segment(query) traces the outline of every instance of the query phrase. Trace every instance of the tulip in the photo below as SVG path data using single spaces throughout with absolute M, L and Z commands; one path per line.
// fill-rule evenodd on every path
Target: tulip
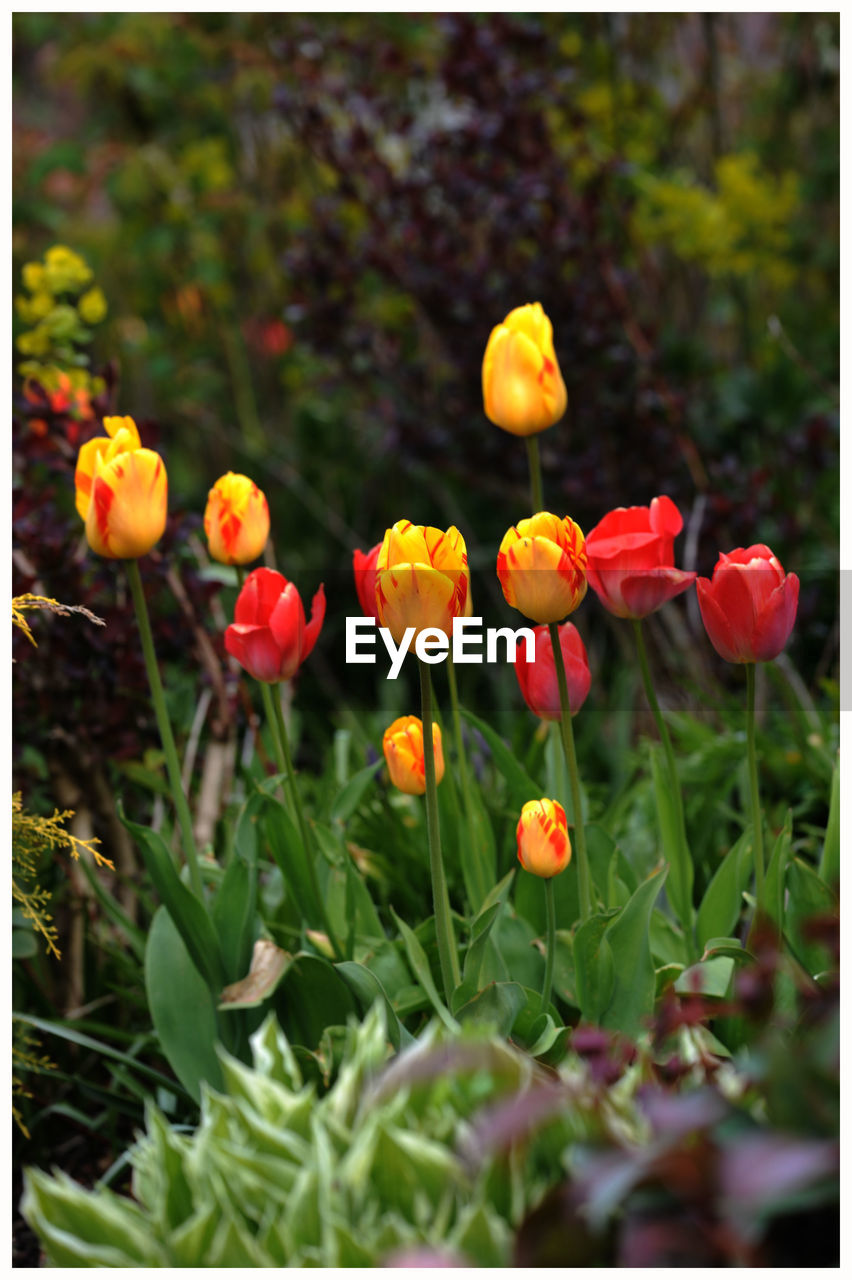
M 209 492 L 204 518 L 204 528 L 212 559 L 227 565 L 245 565 L 258 558 L 263 551 L 269 535 L 270 519 L 267 501 L 262 491 L 246 476 L 229 472 L 220 478 Z
M 426 790 L 423 724 L 419 718 L 409 715 L 396 719 L 386 730 L 383 737 L 383 749 L 392 783 L 402 792 L 412 795 L 424 795 Z M 440 727 L 433 722 L 432 733 L 434 751 L 436 784 L 442 780 L 445 768 Z
M 682 530 L 682 517 L 671 499 L 663 495 L 653 499 L 650 506 L 619 507 L 609 512 L 586 537 L 589 582 L 604 606 L 614 615 L 622 618 L 643 619 L 690 586 L 697 574 L 674 568 L 673 538 Z
M 497 559 L 497 573 L 507 602 L 526 616 L 539 623 L 559 622 L 576 609 L 583 599 L 587 590 L 586 569 L 587 561 L 582 530 L 568 517 L 561 519 L 547 512 L 540 512 L 510 528 L 502 540 Z
M 515 308 L 491 331 L 482 365 L 482 383 L 485 412 L 490 421 L 510 433 L 524 437 L 540 433 L 554 424 L 564 415 L 567 404 L 567 395 L 553 346 L 552 325 L 540 304 L 536 302 Z
M 701 615 L 711 643 L 722 658 L 732 663 L 751 663 L 768 661 L 776 657 L 786 645 L 796 617 L 800 581 L 795 573 L 786 574 L 770 548 L 762 543 L 720 554 L 711 579 L 698 578 L 696 587 Z
M 544 879 L 549 879 L 565 870 L 571 858 L 571 848 L 565 811 L 557 801 L 544 798 L 526 802 L 523 807 L 517 827 L 518 858 L 524 869 Z
M 415 627 L 408 647 L 412 649 L 421 630 L 436 628 L 450 635 L 454 617 L 470 616 L 470 581 L 464 539 L 454 526 L 445 532 L 431 526 L 417 526 L 403 519 L 386 532 L 376 563 L 376 604 L 380 624 L 388 628 L 397 644 L 401 642 L 408 627 Z
M 357 595 L 364 616 L 375 618 L 378 622 L 378 614 L 376 600 L 377 573 L 375 566 L 383 543 L 379 542 L 369 552 L 365 553 L 357 549 L 353 553 L 353 568 Z
M 76 509 L 85 522 L 87 542 L 95 553 L 108 558 L 129 560 L 139 558 L 152 549 L 164 532 L 167 518 L 167 475 L 162 459 L 155 451 L 143 448 L 133 418 L 116 416 L 103 419 L 107 437 L 96 437 L 81 447 L 75 472 Z
M 326 607 L 324 588 L 320 586 L 312 601 L 311 620 L 306 625 L 304 608 L 298 590 L 282 574 L 267 568 L 259 568 L 250 573 L 236 601 L 234 622 L 225 631 L 225 648 L 256 679 L 264 683 L 277 683 L 291 678 L 313 649 L 322 626 Z
M 561 705 L 553 646 L 548 626 L 540 625 L 533 629 L 535 640 L 535 658 L 531 663 L 526 660 L 526 645 L 517 646 L 515 660 L 515 672 L 524 698 L 531 711 L 541 719 L 555 721 L 561 720 Z M 586 650 L 580 634 L 571 622 L 566 622 L 558 629 L 565 670 L 571 715 L 576 715 L 588 695 L 591 679 Z

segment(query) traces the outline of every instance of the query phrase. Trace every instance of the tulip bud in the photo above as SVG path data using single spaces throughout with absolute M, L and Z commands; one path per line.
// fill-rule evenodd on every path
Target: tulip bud
M 225 634 L 225 649 L 256 679 L 265 683 L 277 683 L 291 678 L 313 649 L 324 621 L 326 603 L 323 586 L 319 587 L 312 601 L 311 621 L 306 624 L 303 603 L 296 587 L 278 572 L 260 567 L 249 574 L 236 602 L 234 623 L 227 628 Z
M 653 499 L 650 505 L 616 509 L 608 513 L 586 537 L 589 583 L 609 612 L 621 618 L 642 619 L 688 588 L 696 577 L 694 572 L 674 568 L 674 538 L 681 531 L 683 523 L 679 510 L 669 497 L 664 495 Z
M 407 628 L 413 626 L 415 630 L 408 646 L 413 649 L 420 630 L 438 628 L 450 636 L 454 617 L 467 616 L 470 597 L 470 581 L 464 540 L 455 526 L 444 532 L 431 526 L 416 526 L 403 519 L 386 532 L 376 563 L 376 602 L 380 624 L 389 630 L 397 644 L 401 642 Z
M 229 472 L 220 478 L 209 492 L 204 518 L 204 527 L 211 557 L 218 562 L 229 565 L 245 565 L 258 558 L 263 551 L 269 535 L 270 519 L 267 501 L 262 491 L 246 476 Z
M 568 835 L 566 814 L 562 806 L 554 800 L 543 798 L 524 803 L 517 828 L 518 857 L 524 869 L 542 878 L 550 878 L 565 870 L 571 858 L 571 843 Z
M 583 599 L 587 590 L 586 569 L 587 561 L 582 530 L 568 517 L 561 519 L 547 512 L 540 512 L 510 528 L 502 540 L 497 559 L 497 573 L 506 601 L 526 616 L 539 623 L 558 622 L 576 609 Z
M 489 420 L 516 436 L 530 436 L 549 428 L 563 416 L 567 405 L 567 394 L 554 350 L 551 321 L 537 302 L 516 308 L 491 332 L 483 360 L 482 382 L 485 413 Z
M 138 431 L 132 418 L 114 416 L 103 419 L 107 437 L 95 437 L 80 448 L 75 474 L 76 508 L 85 522 L 87 542 L 95 553 L 108 558 L 135 559 L 149 552 L 164 533 L 167 516 L 167 475 L 162 459 L 155 451 L 142 448 Z
M 729 662 L 742 663 L 768 661 L 777 656 L 786 645 L 796 617 L 799 592 L 799 579 L 795 573 L 785 574 L 781 565 L 769 547 L 763 544 L 720 554 L 711 579 L 697 578 L 696 587 L 701 615 L 711 643 L 722 658 Z
M 561 706 L 553 647 L 548 626 L 540 625 L 533 629 L 535 640 L 535 661 L 527 662 L 525 645 L 518 645 L 514 661 L 515 671 L 524 699 L 531 711 L 542 719 L 556 721 L 561 720 Z M 566 622 L 559 627 L 559 636 L 565 669 L 570 713 L 576 715 L 588 695 L 591 677 L 586 650 L 580 634 L 572 623 Z
M 353 553 L 353 569 L 357 595 L 364 616 L 375 618 L 378 622 L 378 614 L 376 600 L 377 573 L 376 566 L 382 543 L 377 543 L 367 554 L 357 549 Z
M 422 720 L 413 716 L 403 716 L 394 721 L 386 730 L 383 737 L 383 749 L 392 784 L 406 794 L 423 795 L 426 789 L 423 729 Z M 436 783 L 440 782 L 444 775 L 444 764 L 440 726 L 433 722 L 432 728 L 435 765 Z

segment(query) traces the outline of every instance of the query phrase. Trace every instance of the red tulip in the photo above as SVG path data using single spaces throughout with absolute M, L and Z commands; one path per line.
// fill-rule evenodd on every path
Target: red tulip
M 557 721 L 561 719 L 560 699 L 552 643 L 547 625 L 539 625 L 532 629 L 535 639 L 535 661 L 529 663 L 526 658 L 526 644 L 516 648 L 515 670 L 523 696 L 530 710 L 541 719 Z M 576 715 L 588 695 L 591 679 L 586 650 L 580 634 L 571 622 L 566 622 L 558 629 L 565 668 L 571 714 Z
M 588 558 L 588 580 L 604 606 L 617 617 L 637 619 L 644 618 L 690 586 L 697 574 L 674 568 L 673 538 L 682 530 L 683 521 L 678 509 L 671 499 L 664 495 L 654 498 L 649 507 L 638 506 L 617 508 L 607 514 L 585 538 Z
M 290 679 L 313 649 L 323 623 L 326 605 L 323 584 L 319 588 L 312 601 L 311 620 L 306 625 L 303 605 L 296 587 L 281 574 L 267 568 L 258 568 L 248 576 L 236 602 L 234 623 L 225 630 L 225 648 L 257 680 L 270 684 Z
M 738 548 L 729 553 L 720 555 L 711 579 L 699 578 L 696 584 L 699 606 L 704 624 L 712 644 L 721 657 L 727 661 L 739 663 L 767 661 L 777 656 L 785 646 L 795 620 L 799 591 L 799 579 L 795 573 L 786 574 L 769 546 L 757 544 L 747 548 Z
M 356 590 L 363 614 L 368 617 L 374 617 L 378 622 L 378 612 L 376 602 L 376 582 L 377 576 L 376 565 L 383 542 L 379 542 L 369 552 L 365 553 L 357 549 L 353 552 L 353 566 Z

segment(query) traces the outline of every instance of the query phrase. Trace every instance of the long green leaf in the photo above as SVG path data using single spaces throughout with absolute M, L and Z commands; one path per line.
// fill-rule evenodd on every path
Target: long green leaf
M 540 798 L 542 794 L 541 785 L 533 780 L 518 762 L 511 750 L 490 725 L 464 708 L 460 708 L 461 714 L 465 720 L 480 732 L 485 739 L 492 754 L 495 766 L 505 779 L 509 787 L 511 802 L 520 808 L 527 800 Z
M 338 963 L 335 968 L 353 992 L 360 1005 L 362 1017 L 366 1014 L 379 996 L 384 1000 L 389 1035 L 394 1048 L 397 1052 L 416 1043 L 414 1038 L 401 1023 L 379 978 L 366 965 L 356 962 L 347 961 Z
M 145 963 L 145 984 L 152 1021 L 164 1053 L 183 1086 L 196 1102 L 200 1101 L 200 1086 L 203 1080 L 220 1090 L 223 1086 L 222 1072 L 215 1048 L 219 1036 L 215 1001 L 210 989 L 199 973 L 167 908 L 163 905 L 156 912 L 149 932 Z
M 179 877 L 167 847 L 159 835 L 148 828 L 129 821 L 119 812 L 124 824 L 134 837 L 142 853 L 147 870 L 199 973 L 216 994 L 225 983 L 225 971 L 220 947 L 211 921 L 204 906 Z
M 574 936 L 573 951 L 576 997 L 584 1020 L 593 1024 L 599 1024 L 611 998 L 614 984 L 614 968 L 612 951 L 606 933 L 613 916 L 609 913 L 590 917 L 578 927 Z
M 312 855 L 304 847 L 298 829 L 283 804 L 273 796 L 267 796 L 264 812 L 264 826 L 271 851 L 303 924 L 309 927 L 321 928 L 322 915 L 317 901 L 307 859 Z
M 332 822 L 345 823 L 357 808 L 384 762 L 382 758 L 357 772 L 347 781 L 333 802 L 329 816 Z
M 742 906 L 742 895 L 747 886 L 752 866 L 752 837 L 751 828 L 747 828 L 729 850 L 718 866 L 707 888 L 697 913 L 696 932 L 699 947 L 704 948 L 708 939 L 713 937 L 730 936 L 739 917 Z
M 829 812 L 819 870 L 822 880 L 831 885 L 838 883 L 840 878 L 840 784 L 839 765 L 835 764 L 832 777 Z
M 652 777 L 662 845 L 669 867 L 667 891 L 677 917 L 687 932 L 691 934 L 693 871 L 692 860 L 682 831 L 679 815 L 679 796 L 673 794 L 662 748 L 651 744 L 650 751 Z
M 649 924 L 654 905 L 666 879 L 667 869 L 663 868 L 641 883 L 630 899 L 609 924 L 606 936 L 612 951 L 614 970 L 613 992 L 600 1024 L 629 1036 L 637 1036 L 643 1028 L 643 1020 L 652 1013 L 655 993 L 655 971 L 649 943 Z
M 784 825 L 775 842 L 766 871 L 763 893 L 762 907 L 779 929 L 783 929 L 784 891 L 787 865 L 792 851 L 792 810 L 787 810 Z
M 415 976 L 428 997 L 430 1002 L 441 1020 L 450 1030 L 457 1030 L 458 1024 L 440 997 L 432 975 L 426 954 L 415 934 L 405 922 L 401 920 L 391 906 L 391 914 L 401 934 L 408 958 Z

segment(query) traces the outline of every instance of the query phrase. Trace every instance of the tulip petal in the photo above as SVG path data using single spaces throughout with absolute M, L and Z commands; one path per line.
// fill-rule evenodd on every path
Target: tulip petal
M 417 634 L 425 628 L 439 628 L 449 635 L 452 630 L 453 611 L 452 605 L 457 593 L 452 578 L 428 565 L 404 563 L 377 573 L 377 605 L 381 625 L 389 629 L 396 642 L 400 643 L 407 628 L 413 626 L 416 632 L 408 648 L 413 649 Z
M 225 646 L 227 651 L 256 679 L 266 683 L 275 683 L 282 679 L 280 659 L 281 652 L 268 627 L 234 623 L 225 630 Z
M 659 568 L 647 570 L 634 576 L 626 576 L 622 579 L 620 589 L 627 611 L 623 616 L 638 619 L 644 618 L 687 589 L 697 577 L 696 572 L 680 570 L 673 568 Z
M 146 449 L 138 449 L 129 453 L 121 453 L 102 464 L 100 454 L 96 459 L 96 467 L 86 519 L 86 535 L 90 546 L 98 555 L 118 559 L 136 559 L 150 551 L 164 532 L 167 518 L 167 476 L 162 460 L 156 452 Z
M 753 647 L 756 661 L 768 661 L 778 656 L 785 646 L 795 621 L 799 594 L 799 579 L 795 573 L 790 573 L 775 590 L 760 612 L 754 634 Z
M 320 585 L 312 600 L 310 621 L 305 627 L 302 641 L 300 661 L 304 661 L 314 648 L 324 621 L 326 610 L 326 600 L 324 590 L 324 583 Z
M 649 512 L 649 519 L 651 528 L 655 533 L 673 538 L 680 533 L 683 527 L 683 521 L 680 511 L 672 500 L 666 495 L 660 495 L 651 501 Z
M 703 623 L 710 641 L 720 657 L 729 662 L 740 662 L 748 659 L 741 656 L 738 651 L 732 627 L 725 612 L 718 603 L 713 593 L 713 583 L 708 578 L 696 578 L 696 592 Z
M 283 574 L 262 566 L 249 574 L 236 602 L 235 611 L 235 622 L 241 624 L 265 624 L 280 596 L 289 582 Z

